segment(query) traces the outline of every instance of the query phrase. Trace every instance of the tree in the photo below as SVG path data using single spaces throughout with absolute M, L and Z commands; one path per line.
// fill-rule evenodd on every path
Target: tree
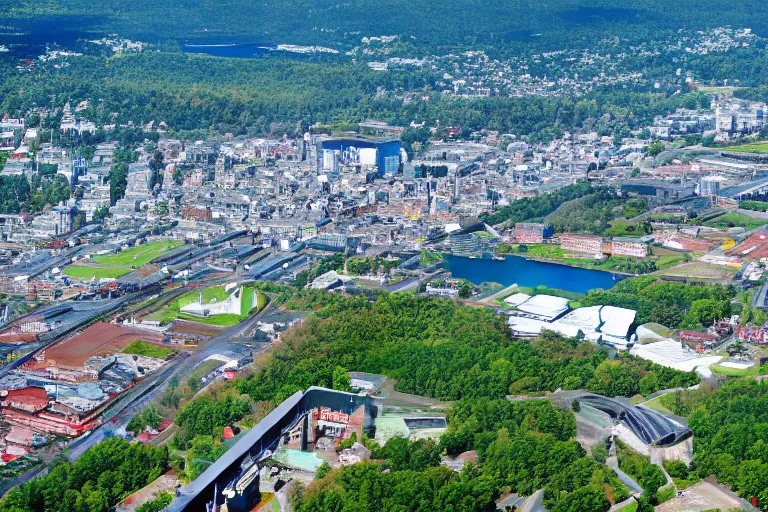
M 648 147 L 647 151 L 649 156 L 654 157 L 658 155 L 665 150 L 664 144 L 660 141 L 656 140 L 651 143 Z
M 333 371 L 333 389 L 343 391 L 351 391 L 351 380 L 348 374 L 346 369 L 340 366 L 336 366 Z

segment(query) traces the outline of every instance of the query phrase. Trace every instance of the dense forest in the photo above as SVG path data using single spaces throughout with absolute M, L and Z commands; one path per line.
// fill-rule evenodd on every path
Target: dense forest
M 585 388 L 601 394 L 631 396 L 640 392 L 645 393 L 672 387 L 692 385 L 699 380 L 695 374 L 679 372 L 628 356 L 612 361 L 592 344 L 566 339 L 548 332 L 533 342 L 513 340 L 503 318 L 490 311 L 460 305 L 452 301 L 383 293 L 372 303 L 363 299 L 347 299 L 342 303 L 329 305 L 324 315 L 312 315 L 301 327 L 286 334 L 281 345 L 274 351 L 272 360 L 252 377 L 238 382 L 237 389 L 257 400 L 278 403 L 296 391 L 315 385 L 333 387 L 334 368 L 384 374 L 398 380 L 397 390 L 445 400 L 468 398 L 501 398 L 509 394 Z
M 721 285 L 698 286 L 682 283 L 661 281 L 655 275 L 622 280 L 609 290 L 591 290 L 581 302 L 583 306 L 602 305 L 609 305 L 637 310 L 636 323 L 655 322 L 665 326 L 687 329 L 695 329 L 712 325 L 713 321 L 730 316 L 730 302 L 735 296 L 735 290 L 731 287 L 725 287 Z
M 760 32 L 767 30 L 768 9 L 763 1 L 750 0 L 736 4 L 712 0 L 703 0 L 694 7 L 684 4 L 671 4 L 663 0 L 649 0 L 639 4 L 630 0 L 564 1 L 531 3 L 520 0 L 475 0 L 470 4 L 456 0 L 421 2 L 404 4 L 395 0 L 337 3 L 328 1 L 292 0 L 278 3 L 262 1 L 248 2 L 241 0 L 178 2 L 171 0 L 115 0 L 107 4 L 98 0 L 62 0 L 42 3 L 31 0 L 3 3 L 0 13 L 4 23 L 31 31 L 34 38 L 51 18 L 62 23 L 55 31 L 63 37 L 74 31 L 112 33 L 157 42 L 160 38 L 203 41 L 291 43 L 354 46 L 365 36 L 400 35 L 406 44 L 431 48 L 485 44 L 497 47 L 510 46 L 516 51 L 524 44 L 534 44 L 544 47 L 589 43 L 604 38 L 606 33 L 639 42 L 661 31 L 685 27 L 693 30 L 725 25 L 748 26 Z
M 494 225 L 506 222 L 511 226 L 519 222 L 529 221 L 535 219 L 541 219 L 550 214 L 565 203 L 585 196 L 594 190 L 590 183 L 584 179 L 577 183 L 561 188 L 549 194 L 543 194 L 532 197 L 522 198 L 502 207 L 493 213 L 484 216 L 483 220 Z
M 20 487 L 12 489 L 0 503 L 0 511 L 7 512 L 107 512 L 127 496 L 156 479 L 168 469 L 168 448 L 149 447 L 139 443 L 129 443 L 121 438 L 115 437 L 98 444 L 86 452 L 73 464 L 61 462 L 54 466 L 47 475 L 32 479 Z
M 467 136 L 473 131 L 487 129 L 529 137 L 533 140 L 549 140 L 588 121 L 602 134 L 611 134 L 617 129 L 625 130 L 681 107 L 693 108 L 709 106 L 709 99 L 700 93 L 670 94 L 619 89 L 594 91 L 586 97 L 490 97 L 464 98 L 441 95 L 433 89 L 437 76 L 429 70 L 404 70 L 381 73 L 370 70 L 364 63 L 344 62 L 311 62 L 283 59 L 226 59 L 175 52 L 144 52 L 113 57 L 83 56 L 68 59 L 65 65 L 42 64 L 28 73 L 19 73 L 13 60 L 0 58 L 0 112 L 23 116 L 34 107 L 61 108 L 68 102 L 74 104 L 89 98 L 94 105 L 82 115 L 98 123 L 139 124 L 166 122 L 173 134 L 194 131 L 198 135 L 231 133 L 236 135 L 295 134 L 314 124 L 353 123 L 375 117 L 399 126 L 422 120 L 429 126 L 459 126 Z M 41 120 L 43 128 L 56 127 L 61 115 L 57 115 Z

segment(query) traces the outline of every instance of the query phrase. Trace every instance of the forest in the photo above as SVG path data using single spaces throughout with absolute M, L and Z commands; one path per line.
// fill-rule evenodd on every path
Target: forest
M 168 448 L 149 447 L 139 443 L 131 443 L 119 437 L 113 437 L 92 447 L 73 464 L 66 462 L 58 462 L 46 476 L 37 477 L 17 488 L 12 489 L 0 502 L 0 511 L 7 512 L 107 512 L 127 496 L 156 479 L 168 469 Z
M 500 398 L 511 394 L 585 388 L 600 394 L 631 396 L 641 391 L 641 382 L 649 387 L 643 392 L 693 384 L 699 381 L 695 374 L 678 372 L 629 356 L 612 361 L 593 345 L 547 333 L 532 342 L 514 340 L 502 318 L 491 311 L 463 306 L 452 301 L 381 293 L 373 303 L 359 298 L 328 306 L 326 314 L 311 316 L 300 328 L 287 332 L 269 363 L 248 379 L 238 381 L 237 390 L 258 401 L 278 403 L 295 392 L 313 385 L 333 387 L 334 368 L 383 374 L 398 380 L 397 390 L 445 400 L 457 400 L 463 398 Z
M 693 108 L 710 105 L 707 96 L 697 93 L 677 94 L 616 89 L 595 90 L 586 97 L 557 96 L 495 97 L 466 98 L 441 95 L 434 87 L 439 76 L 429 70 L 411 69 L 379 73 L 371 70 L 363 63 L 331 61 L 317 62 L 275 58 L 255 59 L 227 59 L 169 51 L 128 54 L 112 57 L 86 55 L 68 59 L 65 65 L 40 64 L 29 73 L 18 73 L 13 60 L 0 58 L 0 110 L 13 116 L 24 115 L 33 107 L 62 108 L 64 104 L 97 99 L 82 115 L 102 125 L 113 121 L 119 124 L 167 123 L 171 130 L 168 135 L 218 135 L 226 133 L 251 136 L 302 132 L 314 124 L 355 123 L 371 117 L 406 127 L 412 121 L 425 122 L 430 126 L 459 126 L 466 135 L 478 130 L 487 129 L 547 141 L 589 121 L 603 135 L 652 121 L 654 116 L 668 113 L 679 107 Z M 61 117 L 61 112 L 42 121 L 44 128 L 54 127 Z
M 494 225 L 505 222 L 512 227 L 516 223 L 542 218 L 550 214 L 565 203 L 585 196 L 593 192 L 593 188 L 589 182 L 581 179 L 578 183 L 561 188 L 549 194 L 544 194 L 533 197 L 524 197 L 500 208 L 492 214 L 488 214 L 483 217 L 484 221 Z
M 404 4 L 395 0 L 338 4 L 330 1 L 293 0 L 277 3 L 239 0 L 184 2 L 169 0 L 115 0 L 107 4 L 98 0 L 63 0 L 41 3 L 30 0 L 2 4 L 0 16 L 6 24 L 33 32 L 42 29 L 49 20 L 67 20 L 67 24 L 55 31 L 61 37 L 71 36 L 69 32 L 118 33 L 126 37 L 156 42 L 165 39 L 188 40 L 195 42 L 244 42 L 310 44 L 340 46 L 345 49 L 357 45 L 364 36 L 400 35 L 404 44 L 427 49 L 465 47 L 471 45 L 486 45 L 516 51 L 531 43 L 547 49 L 553 46 L 588 44 L 605 37 L 606 33 L 634 41 L 641 41 L 662 31 L 671 31 L 683 27 L 694 30 L 726 25 L 751 27 L 758 32 L 765 31 L 768 11 L 763 1 L 751 0 L 737 4 L 703 0 L 693 9 L 684 4 L 671 4 L 662 0 L 650 0 L 640 4 L 626 0 L 527 2 L 520 0 L 474 0 L 470 5 L 456 0 L 423 2 Z
M 581 302 L 583 306 L 609 305 L 637 310 L 635 322 L 639 324 L 653 322 L 673 328 L 694 329 L 712 325 L 713 321 L 730 316 L 730 302 L 735 296 L 735 290 L 732 286 L 713 285 L 707 286 L 663 281 L 654 276 L 648 276 L 622 280 L 609 290 L 591 290 Z

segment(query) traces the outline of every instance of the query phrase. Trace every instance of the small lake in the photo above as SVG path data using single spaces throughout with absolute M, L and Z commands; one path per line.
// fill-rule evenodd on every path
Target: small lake
M 446 257 L 445 267 L 452 272 L 454 277 L 466 279 L 476 284 L 484 282 L 496 282 L 506 286 L 517 284 L 521 286 L 532 287 L 543 285 L 548 287 L 580 293 L 584 293 L 597 288 L 608 289 L 626 276 L 596 270 L 577 268 L 558 264 L 535 261 L 515 256 L 509 256 L 504 260 L 475 259 L 450 255 Z
M 218 57 L 249 58 L 262 57 L 270 53 L 273 46 L 268 44 L 182 44 L 183 51 L 189 53 L 202 53 Z

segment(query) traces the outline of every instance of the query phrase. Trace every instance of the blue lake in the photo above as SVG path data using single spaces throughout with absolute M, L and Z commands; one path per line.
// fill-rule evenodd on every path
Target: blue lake
M 445 267 L 450 270 L 454 277 L 466 279 L 476 284 L 484 282 L 496 282 L 506 286 L 517 284 L 521 286 L 532 287 L 543 285 L 547 287 L 581 293 L 585 293 L 595 288 L 609 289 L 625 276 L 595 270 L 585 269 L 550 263 L 529 260 L 522 257 L 510 256 L 503 260 L 476 259 L 454 256 L 447 256 Z

